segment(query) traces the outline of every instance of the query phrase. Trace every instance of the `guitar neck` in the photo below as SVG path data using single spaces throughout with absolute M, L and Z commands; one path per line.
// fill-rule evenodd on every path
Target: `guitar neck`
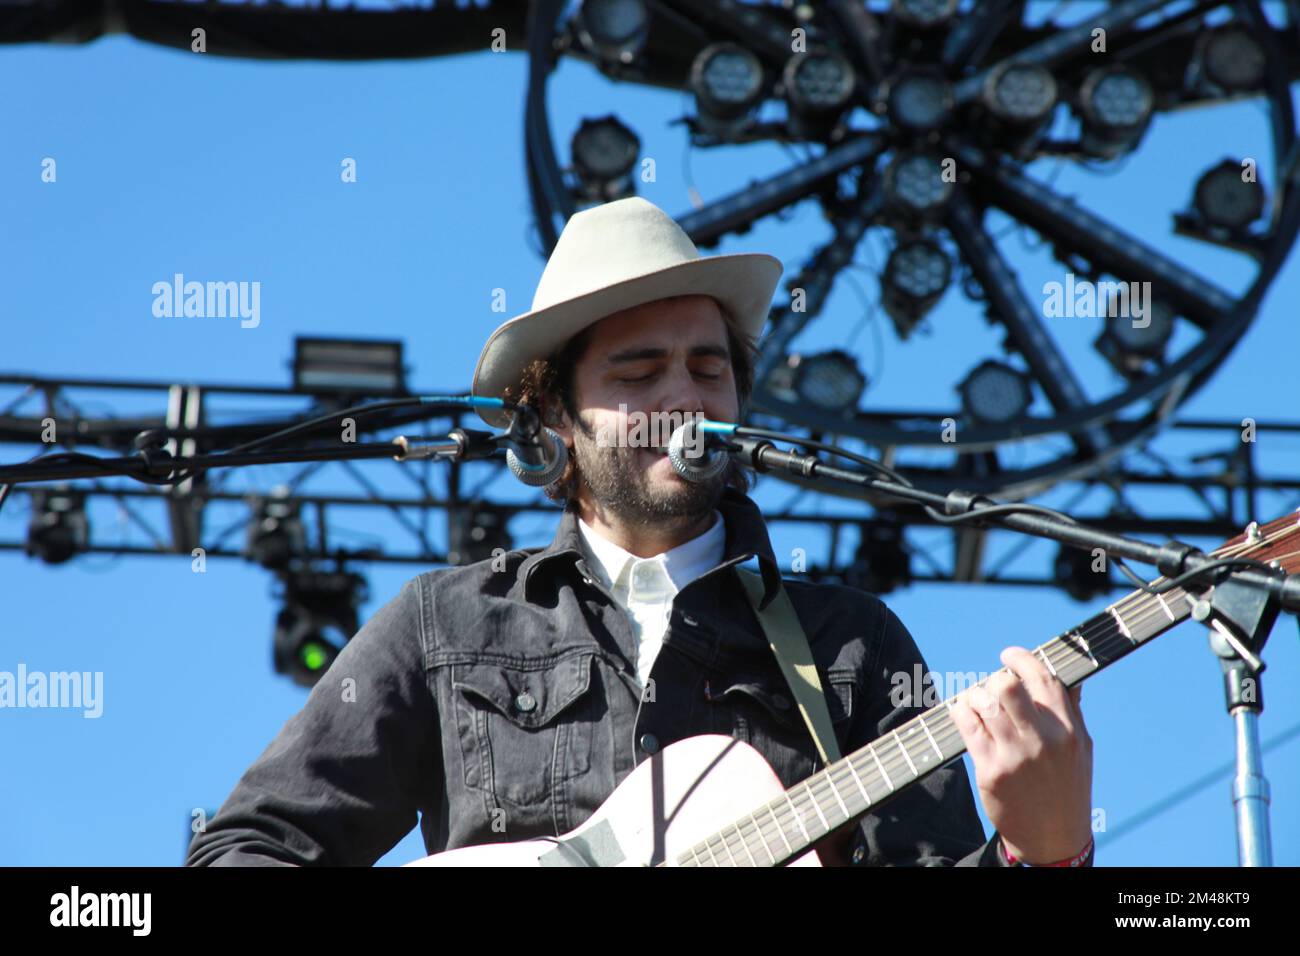
M 953 696 L 798 784 L 783 795 L 679 855 L 678 865 L 779 865 L 803 853 L 814 844 L 961 755 L 966 747 L 950 714 L 957 695 Z M 1068 687 L 1075 686 L 1188 617 L 1196 597 L 1178 587 L 1156 596 L 1137 590 L 1069 631 L 1037 647 L 1033 653 Z

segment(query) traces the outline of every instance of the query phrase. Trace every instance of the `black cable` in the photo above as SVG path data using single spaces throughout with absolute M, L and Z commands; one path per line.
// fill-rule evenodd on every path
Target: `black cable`
M 923 509 L 937 522 L 947 525 L 954 525 L 994 515 L 1017 513 L 1032 513 L 1044 515 L 1072 524 L 1079 524 L 1077 520 L 1066 514 L 1044 506 L 1027 503 L 1003 503 L 955 515 L 943 514 L 927 504 Z
M 1183 573 L 1153 588 L 1130 570 L 1120 558 L 1113 559 L 1130 579 L 1135 582 L 1140 590 L 1152 595 L 1159 595 L 1180 586 L 1184 583 L 1217 568 L 1233 566 L 1250 567 L 1268 574 L 1278 574 L 1276 569 L 1265 563 L 1254 559 L 1239 557 L 1214 559 L 1202 566 Z
M 418 396 L 401 399 L 351 406 L 293 425 L 227 450 L 223 455 L 232 455 L 255 448 L 350 414 L 367 414 L 388 409 L 423 404 L 435 405 L 442 403 L 428 402 Z M 132 472 L 130 465 L 110 463 L 99 457 L 78 453 L 57 452 L 39 454 L 24 464 L 47 458 L 80 463 L 98 467 L 110 474 L 126 475 L 144 483 L 163 486 L 179 484 L 202 472 L 221 465 L 210 465 L 161 478 Z M 132 442 L 147 465 L 152 465 L 151 452 L 140 446 L 147 442 L 149 436 L 167 430 L 154 428 L 139 433 Z M 0 508 L 7 497 L 10 485 L 0 484 Z M 506 408 L 517 409 L 518 404 L 506 402 Z M 446 402 L 451 407 L 465 407 L 453 402 Z
M 422 404 L 420 397 L 412 397 L 383 402 L 352 406 L 331 412 L 285 428 L 229 449 L 222 454 L 231 455 L 250 450 L 334 420 L 341 416 L 353 414 L 365 414 L 400 407 Z M 162 484 L 178 484 L 196 475 L 198 470 L 191 470 L 172 478 L 162 479 Z M 151 435 L 165 429 L 150 429 L 137 435 L 133 442 L 138 447 Z
M 59 452 L 45 452 L 37 455 L 23 463 L 28 464 L 45 459 L 61 461 L 82 463 L 100 467 L 108 474 L 124 474 L 122 467 L 113 465 L 97 457 L 81 453 Z M 1 509 L 13 484 L 0 484 L 0 507 Z

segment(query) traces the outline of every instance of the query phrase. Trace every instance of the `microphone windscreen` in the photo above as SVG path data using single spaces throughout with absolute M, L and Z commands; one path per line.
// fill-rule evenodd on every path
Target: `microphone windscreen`
M 727 466 L 730 457 L 723 450 L 707 447 L 707 436 L 698 430 L 698 421 L 688 420 L 676 429 L 671 436 L 668 448 L 668 456 L 673 468 L 683 479 L 694 482 L 708 481 L 720 474 Z M 698 455 L 688 454 L 687 443 L 703 453 Z
M 542 487 L 550 484 L 561 477 L 567 465 L 568 457 L 567 447 L 561 437 L 550 428 L 545 428 L 543 441 L 546 446 L 546 464 L 540 467 L 530 466 L 521 460 L 512 449 L 507 452 L 507 463 L 510 471 L 524 484 L 535 487 Z

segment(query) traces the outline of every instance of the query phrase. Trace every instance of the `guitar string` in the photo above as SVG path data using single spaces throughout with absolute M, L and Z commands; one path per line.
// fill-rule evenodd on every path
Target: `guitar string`
M 795 794 L 805 806 L 805 817 L 812 821 L 806 814 L 807 804 L 811 802 L 819 812 L 820 819 L 826 819 L 819 811 L 823 805 L 833 812 L 834 808 L 825 798 L 825 793 L 832 793 L 847 812 L 847 807 L 838 795 L 840 789 L 836 784 L 847 784 L 849 774 L 857 772 L 851 761 L 862 759 L 866 751 L 870 751 L 874 760 L 879 760 L 879 753 L 873 748 L 888 736 L 895 736 L 895 747 L 911 755 L 901 737 L 905 727 L 910 735 L 914 734 L 918 723 L 928 730 L 936 745 L 939 739 L 943 739 L 944 745 L 937 748 L 946 756 L 945 746 L 959 743 L 961 739 L 946 707 L 930 709 L 863 748 L 804 782 L 805 786 L 801 788 L 797 786 L 791 790 L 803 790 L 801 794 Z M 1088 625 L 1064 633 L 1037 648 L 1053 665 L 1062 664 L 1060 670 L 1072 670 L 1078 664 L 1080 677 L 1087 677 L 1113 662 L 1160 633 L 1171 628 L 1185 619 L 1185 615 L 1180 615 L 1159 630 L 1140 640 L 1131 640 L 1122 636 L 1116 637 L 1114 632 L 1119 631 L 1119 623 L 1112 617 L 1105 617 L 1110 608 L 1090 620 L 1103 625 L 1107 635 L 1105 642 L 1116 641 L 1118 646 L 1125 650 L 1113 658 L 1103 649 L 1104 663 L 1092 668 L 1083 664 L 1084 655 L 1068 644 L 1066 639 L 1082 633 Z M 734 835 L 740 843 L 740 847 L 751 860 L 757 862 L 750 849 L 751 837 L 758 837 L 763 850 L 774 863 L 776 859 L 769 847 L 774 845 L 767 836 L 769 830 L 775 828 L 788 850 L 792 847 L 785 835 L 787 828 L 786 806 L 774 807 L 776 800 L 752 812 L 749 821 L 733 825 L 687 851 L 687 854 L 694 853 L 702 846 L 707 848 L 712 856 L 714 843 L 720 844 L 730 857 L 734 859 L 729 838 Z M 1130 603 L 1149 607 L 1154 603 L 1160 603 L 1160 598 L 1142 591 L 1136 591 L 1110 607 L 1117 609 Z M 1162 608 L 1161 613 L 1131 614 L 1125 621 L 1140 629 L 1149 621 L 1169 617 Z M 866 812 L 878 801 L 870 797 L 870 790 L 863 785 L 859 785 L 859 790 L 866 790 L 867 805 L 848 814 L 847 819 L 837 822 L 838 827 Z M 890 754 L 887 759 L 900 778 L 908 777 L 902 771 L 902 764 L 897 756 L 893 756 L 893 748 L 889 748 Z M 1179 595 L 1185 596 L 1187 592 L 1177 588 L 1164 593 L 1180 604 Z M 928 766 L 924 771 L 914 772 L 913 778 L 906 781 L 904 787 L 934 769 Z M 1263 541 L 1243 542 L 1242 546 L 1256 546 L 1271 541 L 1272 537 L 1266 537 Z M 925 719 L 933 713 L 937 713 L 936 722 L 938 726 L 932 729 Z M 948 763 L 965 749 L 963 745 L 943 762 Z M 798 810 L 794 808 L 788 792 L 782 797 L 797 815 Z M 895 791 L 889 788 L 877 799 L 882 800 Z M 1053 656 L 1059 649 L 1065 656 L 1059 661 Z M 857 795 L 850 786 L 848 793 L 856 803 Z M 819 797 L 814 787 L 821 783 L 823 794 Z M 1069 674 L 1067 684 L 1078 683 L 1073 678 L 1077 675 Z M 875 777 L 874 772 L 867 767 L 867 775 L 870 780 Z M 765 818 L 759 823 L 758 816 L 761 812 Z M 1098 649 L 1103 648 L 1103 643 L 1098 643 Z M 1224 548 L 1221 553 L 1226 554 L 1228 549 Z M 1162 579 L 1158 578 L 1152 583 L 1158 583 Z M 937 729 L 939 736 L 934 736 Z M 909 772 L 914 769 L 909 765 Z M 1120 612 L 1121 620 L 1124 613 Z
M 802 823 L 830 822 L 824 811 L 835 813 L 834 829 L 868 812 L 871 807 L 900 788 L 878 779 L 876 767 L 854 767 L 869 751 L 874 763 L 879 762 L 891 784 L 895 773 L 905 786 L 957 757 L 966 749 L 945 702 L 926 711 L 787 791 L 784 795 L 751 812 L 749 821 L 734 823 L 679 855 L 680 861 L 704 848 L 712 857 L 715 843 L 734 861 L 732 836 L 746 857 L 757 863 L 750 846 L 757 837 L 759 847 L 773 863 L 777 859 L 771 848 L 786 845 L 782 856 L 788 858 L 791 845 L 788 835 L 815 842 Z M 1179 586 L 1157 596 L 1136 589 L 1080 626 L 1055 637 L 1034 650 L 1036 657 L 1046 657 L 1058 674 L 1079 668 L 1078 674 L 1067 673 L 1067 686 L 1076 684 L 1187 618 L 1187 611 L 1170 620 L 1162 598 L 1172 598 L 1181 608 L 1189 593 Z M 916 769 L 902 732 L 913 735 L 922 727 L 944 758 L 942 762 Z M 1232 556 L 1230 550 L 1257 548 L 1293 533 L 1295 525 L 1274 534 L 1214 551 L 1214 557 Z M 1115 610 L 1130 633 L 1156 620 L 1166 625 L 1141 640 L 1125 637 L 1111 610 Z M 1068 640 L 1081 635 L 1087 646 L 1104 655 L 1097 665 Z M 883 760 L 875 746 L 890 736 L 895 742 Z M 873 799 L 860 768 L 869 781 L 880 783 L 885 792 Z M 866 806 L 849 810 L 844 793 L 856 804 L 865 791 Z M 787 826 L 791 818 L 800 825 L 798 835 Z M 769 840 L 768 831 L 775 831 L 782 844 Z M 1123 652 L 1111 657 L 1106 647 L 1120 648 Z M 809 804 L 817 812 L 817 822 L 808 814 Z M 1159 576 L 1149 584 L 1155 585 L 1166 579 Z M 805 805 L 802 814 L 796 804 L 796 799 Z M 925 720 L 935 714 L 933 727 Z M 831 831 L 817 828 L 822 837 Z M 903 758 L 894 753 L 895 749 L 907 754 Z M 948 746 L 958 746 L 950 755 Z
M 875 767 L 863 767 L 867 779 L 877 783 L 884 792 L 877 798 L 870 798 L 871 789 L 865 782 L 859 787 L 843 785 L 857 783 L 849 778 L 858 771 L 857 762 L 865 758 L 869 750 L 874 761 L 881 760 L 885 776 L 892 783 L 895 778 L 905 787 L 931 769 L 927 767 L 914 773 L 912 765 L 904 767 L 912 752 L 905 759 L 894 752 L 898 749 L 908 750 L 903 738 L 904 729 L 910 735 L 915 733 L 917 722 L 923 723 L 935 740 L 947 763 L 960 752 L 949 754 L 946 748 L 962 740 L 945 706 L 929 710 L 840 761 L 792 789 L 798 793 L 789 793 L 752 812 L 750 821 L 732 825 L 705 842 L 712 857 L 715 844 L 725 851 L 729 858 L 734 859 L 733 844 L 756 863 L 751 846 L 756 846 L 774 862 L 775 857 L 770 848 L 777 845 L 768 836 L 773 829 L 786 845 L 790 846 L 786 833 L 794 834 L 790 827 L 791 820 L 798 816 L 797 822 L 804 821 L 818 833 L 819 837 L 808 837 L 812 842 L 829 832 L 826 826 L 818 827 L 818 821 L 824 821 L 832 829 L 868 811 L 870 807 L 898 789 L 899 785 L 890 786 L 878 778 Z M 1101 669 L 1083 667 L 1084 654 L 1065 645 L 1059 636 L 1040 648 L 1059 672 L 1071 664 L 1078 664 L 1082 675 Z M 1114 646 L 1133 648 L 1132 642 L 1118 635 L 1118 626 L 1113 617 L 1097 615 L 1092 619 L 1102 626 L 1107 633 L 1106 641 L 1092 641 L 1107 663 L 1112 662 L 1106 649 L 1111 641 L 1117 642 Z M 855 804 L 862 789 L 866 791 L 868 804 L 846 814 L 836 809 L 827 798 L 835 792 L 848 794 Z M 1138 618 L 1132 615 L 1127 619 L 1140 629 L 1145 621 L 1159 617 L 1167 620 L 1167 616 L 1162 612 Z M 895 737 L 895 746 L 889 747 L 883 761 L 877 745 L 889 737 Z M 831 812 L 837 823 L 831 826 L 825 812 Z M 934 714 L 934 727 L 925 720 Z M 787 806 L 777 805 L 779 800 L 787 800 Z M 807 833 L 806 828 L 800 823 L 800 833 Z M 1169 621 L 1170 628 L 1180 621 Z M 810 809 L 818 813 L 815 820 Z M 1086 626 L 1067 635 L 1085 630 Z M 835 802 L 843 803 L 842 797 Z
M 822 772 L 804 781 L 798 796 L 806 814 L 809 802 L 827 810 L 836 820 L 836 828 L 868 811 L 870 807 L 901 788 L 892 784 L 890 768 L 904 787 L 950 762 L 966 748 L 946 706 L 931 708 Z M 1087 626 L 1068 631 L 1037 648 L 1071 687 L 1185 619 L 1185 613 L 1171 620 L 1164 610 L 1144 612 L 1160 599 L 1139 591 L 1112 606 L 1129 608 L 1127 618 L 1120 612 L 1126 626 L 1142 631 L 1155 620 L 1159 626 L 1150 634 L 1137 640 L 1114 636 L 1120 625 L 1112 617 L 1094 616 L 1107 633 L 1105 640 L 1094 642 L 1105 662 L 1092 665 L 1070 640 L 1090 629 L 1095 638 L 1096 628 Z M 774 828 L 783 843 L 790 847 L 785 835 L 789 820 L 786 805 L 773 806 L 775 801 L 751 815 L 758 828 L 745 825 L 751 835 L 779 848 L 768 836 Z M 882 761 L 877 747 L 884 742 L 886 753 L 883 763 L 886 781 L 882 782 L 869 763 L 858 772 L 869 751 L 874 763 Z M 863 776 L 883 791 L 878 798 L 871 797 L 871 788 L 861 781 Z M 1187 594 L 1181 588 L 1163 592 L 1181 606 L 1178 596 Z M 924 731 L 929 742 L 915 749 L 917 730 Z M 1291 530 L 1256 542 L 1242 544 L 1251 547 L 1269 543 Z M 849 810 L 845 798 L 858 805 L 860 793 L 867 802 Z M 939 752 L 941 761 L 930 764 L 931 747 Z M 1145 610 L 1136 614 L 1130 605 L 1137 605 Z M 835 810 L 837 803 L 844 813 Z M 1117 647 L 1121 653 L 1111 655 Z
M 788 824 L 796 815 L 824 836 L 825 827 L 818 827 L 819 820 L 825 819 L 825 810 L 833 810 L 838 825 L 844 825 L 843 811 L 837 810 L 827 797 L 831 795 L 833 787 L 841 793 L 846 792 L 836 784 L 852 783 L 847 792 L 854 798 L 862 791 L 851 778 L 852 772 L 860 770 L 855 766 L 851 772 L 847 767 L 855 758 L 860 759 L 868 750 L 872 751 L 873 762 L 882 758 L 880 752 L 875 750 L 877 744 L 893 736 L 897 742 L 902 742 L 902 733 L 906 729 L 913 733 L 917 723 L 934 714 L 937 726 L 926 725 L 933 736 L 937 730 L 936 743 L 941 737 L 944 742 L 939 749 L 944 752 L 947 745 L 961 738 L 959 732 L 954 733 L 955 727 L 945 706 L 936 706 L 858 750 L 855 754 L 841 760 L 793 788 L 801 793 L 795 794 L 790 792 L 754 811 L 750 816 L 757 818 L 762 815 L 765 823 L 759 823 L 756 818 L 752 823 L 748 821 L 732 825 L 710 838 L 706 843 L 717 844 L 730 855 L 733 844 L 752 857 L 752 852 L 749 847 L 753 841 L 748 837 L 759 836 L 764 851 L 771 859 L 772 855 L 767 849 L 773 844 L 767 837 L 767 830 L 774 830 L 780 835 L 793 832 Z M 1079 651 L 1065 646 L 1060 635 L 1040 647 L 1058 671 L 1072 662 L 1082 663 L 1085 658 Z M 913 774 L 905 759 L 896 754 L 897 743 L 889 748 L 881 763 L 885 766 L 885 775 L 891 780 L 918 777 L 923 773 Z M 1119 640 L 1119 646 L 1133 647 L 1132 643 L 1118 634 L 1117 622 L 1104 611 L 1088 620 L 1096 622 L 1093 626 L 1094 633 L 1099 627 L 1107 632 L 1107 640 Z M 1144 616 L 1140 621 L 1131 615 L 1127 620 L 1133 620 L 1133 626 L 1140 627 L 1144 621 L 1158 617 L 1167 620 L 1167 616 L 1162 612 Z M 869 810 L 870 806 L 897 790 L 897 785 L 892 790 L 884 781 L 879 782 L 885 793 L 872 801 L 862 812 Z M 779 801 L 785 800 L 791 796 L 804 804 L 802 813 L 797 807 L 778 806 Z M 1059 649 L 1051 646 L 1059 642 L 1065 654 L 1060 660 L 1053 658 L 1053 652 Z M 878 776 L 875 767 L 866 767 L 867 776 L 874 779 Z M 1086 624 L 1067 635 L 1082 631 L 1090 625 Z M 1134 593 L 1148 598 L 1152 597 L 1139 591 Z M 1083 673 L 1095 672 L 1099 667 L 1083 671 Z M 945 752 L 945 763 L 953 757 Z M 1096 643 L 1097 648 L 1104 654 L 1101 643 Z M 817 818 L 808 810 L 816 810 Z M 1178 621 L 1170 621 L 1171 628 Z M 763 826 L 770 822 L 776 826 Z M 1089 641 L 1089 646 L 1093 645 L 1095 641 Z M 871 788 L 866 788 L 869 796 Z M 800 832 L 806 828 L 801 825 Z M 821 796 L 817 795 L 820 788 Z M 1092 637 L 1098 636 L 1095 632 Z
M 774 844 L 768 838 L 768 832 L 774 829 L 779 837 L 787 833 L 795 835 L 789 824 L 792 819 L 799 824 L 800 835 L 807 832 L 804 821 L 822 836 L 830 830 L 817 825 L 823 820 L 830 824 L 822 808 L 836 810 L 827 798 L 832 793 L 832 788 L 843 793 L 838 784 L 850 783 L 850 775 L 860 769 L 855 766 L 849 771 L 850 761 L 863 759 L 869 750 L 874 761 L 881 761 L 885 776 L 889 781 L 906 779 L 909 784 L 924 772 L 913 774 L 904 759 L 895 752 L 900 742 L 905 750 L 908 745 L 901 738 L 905 728 L 910 734 L 915 732 L 916 724 L 933 715 L 936 725 L 925 724 L 937 741 L 942 739 L 941 752 L 945 751 L 946 746 L 960 739 L 946 707 L 936 706 L 886 734 L 847 757 L 811 777 L 776 799 L 752 812 L 750 821 L 733 824 L 704 841 L 711 854 L 715 846 L 723 850 L 729 858 L 734 858 L 733 846 L 752 858 L 752 837 L 758 837 L 764 852 L 772 859 L 769 847 Z M 1082 665 L 1083 655 L 1075 649 L 1066 647 L 1059 636 L 1039 647 L 1059 672 L 1074 661 Z M 1107 641 L 1118 640 L 1121 646 L 1134 646 L 1125 637 L 1116 637 L 1118 627 L 1113 617 L 1106 617 L 1104 611 L 1090 619 L 1094 632 L 1099 626 L 1107 632 Z M 897 790 L 878 778 L 876 768 L 868 766 L 863 769 L 869 779 L 879 783 L 884 792 L 880 797 L 873 799 L 862 812 L 869 810 L 870 806 Z M 876 746 L 890 737 L 895 737 L 895 746 L 888 747 L 883 760 Z M 848 792 L 855 802 L 861 790 L 865 788 L 870 799 L 870 789 L 864 783 L 862 787 L 849 787 Z M 1058 660 L 1053 656 L 1058 649 L 1051 645 L 1059 643 L 1066 656 Z M 834 811 L 837 825 L 844 825 L 843 811 Z M 1095 643 L 1100 653 L 1109 658 L 1100 642 L 1089 641 L 1090 646 Z M 1162 613 L 1145 616 L 1142 620 L 1168 617 Z M 1086 624 L 1066 634 L 1081 633 L 1091 625 Z M 1141 627 L 1141 621 L 1130 615 L 1134 627 Z M 1081 671 L 1085 674 L 1097 671 L 1099 667 Z M 953 757 L 945 752 L 945 763 Z M 781 801 L 786 801 L 786 805 L 779 805 Z M 861 814 L 850 813 L 850 817 Z M 818 838 L 809 836 L 814 841 Z
M 899 789 L 883 782 L 881 797 L 873 799 L 856 766 L 870 750 L 874 762 L 881 759 L 876 747 L 889 736 L 894 738 L 882 765 L 888 778 L 890 768 L 907 785 L 950 762 L 966 748 L 946 706 L 927 710 L 823 771 L 804 781 L 799 796 L 806 809 L 810 802 L 834 812 L 836 806 L 826 797 L 828 793 L 848 814 L 841 820 L 841 813 L 835 813 L 837 827 L 867 812 L 870 807 Z M 1153 621 L 1158 621 L 1161 626 L 1149 636 L 1136 640 L 1114 634 L 1120 627 L 1113 617 L 1105 617 L 1109 608 L 1090 620 L 1097 621 L 1107 633 L 1105 641 L 1096 643 L 1106 662 L 1093 666 L 1085 661 L 1085 655 L 1072 646 L 1068 639 L 1084 632 L 1088 625 L 1068 631 L 1037 648 L 1059 673 L 1065 673 L 1067 686 L 1072 686 L 1187 618 L 1185 613 L 1170 621 L 1162 605 L 1161 612 L 1121 614 L 1126 626 L 1142 630 Z M 773 801 L 751 814 L 758 830 L 745 823 L 750 832 L 768 843 L 767 832 L 773 828 L 788 847 L 790 842 L 785 837 L 788 819 L 787 808 Z M 929 764 L 930 748 L 923 745 L 919 754 L 913 751 L 903 736 L 913 737 L 920 728 L 944 758 L 941 763 Z M 1137 590 L 1111 607 L 1118 609 L 1121 605 L 1136 604 L 1150 608 L 1153 603 L 1160 603 L 1160 598 Z M 1270 543 L 1293 532 L 1289 529 L 1255 542 L 1244 542 L 1238 547 L 1248 548 Z M 863 790 L 868 804 L 848 813 L 844 793 L 856 803 Z M 1173 597 L 1180 606 L 1179 595 L 1186 597 L 1187 593 L 1179 587 L 1160 595 Z M 863 768 L 869 781 L 881 783 L 874 768 L 868 766 Z M 1105 647 L 1117 647 L 1123 652 L 1112 657 Z M 907 754 L 900 761 L 894 750 Z M 948 752 L 947 746 L 956 746 L 955 752 Z M 922 763 L 922 770 L 914 769 L 917 762 Z M 765 816 L 761 824 L 757 819 L 760 813 Z M 1300 552 L 1291 552 L 1283 557 L 1292 557 Z M 926 720 L 933 716 L 934 727 Z
M 1130 630 L 1144 631 L 1148 625 L 1157 625 L 1151 634 L 1136 640 L 1114 635 L 1120 626 L 1113 619 L 1099 616 L 1108 633 L 1105 640 L 1096 644 L 1105 661 L 1095 666 L 1067 640 L 1083 629 L 1069 631 L 1040 646 L 1044 656 L 1060 674 L 1064 674 L 1066 686 L 1073 686 L 1148 641 L 1186 619 L 1187 613 L 1181 613 L 1171 621 L 1162 606 L 1161 612 L 1130 614 L 1124 620 Z M 924 771 L 911 775 L 918 778 L 933 769 L 928 760 L 930 749 L 923 745 L 918 755 L 903 737 L 915 737 L 918 731 L 926 732 L 945 758 L 939 766 L 950 761 L 956 755 L 947 753 L 946 746 L 962 739 L 946 706 L 930 708 L 868 745 L 871 749 L 884 740 L 888 751 L 886 772 L 891 768 L 902 777 L 908 777 L 901 768 L 911 756 L 924 765 Z M 855 789 L 857 767 L 846 758 L 805 781 L 808 790 L 823 806 L 829 804 L 825 794 L 843 793 L 846 786 L 851 796 L 856 797 Z M 1166 592 L 1181 608 L 1180 595 L 1185 599 L 1188 593 L 1179 588 Z M 901 762 L 894 749 L 906 750 L 907 755 Z M 1122 652 L 1112 656 L 1108 651 L 1116 649 Z M 1293 557 L 1300 552 L 1292 552 L 1285 557 Z M 880 756 L 878 751 L 873 755 L 873 760 Z M 944 746 L 938 746 L 941 737 Z
M 750 820 L 728 829 L 716 842 L 730 854 L 733 845 L 752 858 L 755 847 L 775 862 L 771 848 L 791 847 L 787 834 L 794 835 L 792 823 L 799 824 L 800 836 L 810 830 L 823 835 L 868 811 L 872 805 L 947 763 L 960 754 L 962 738 L 945 704 L 928 710 L 793 788 L 796 792 L 779 798 L 784 804 L 775 801 L 753 812 Z M 1063 645 L 1042 647 L 1043 654 L 1071 686 L 1079 678 L 1100 669 L 1085 666 L 1083 653 Z M 1127 639 L 1114 636 L 1117 626 L 1112 618 L 1106 625 L 1112 645 L 1094 638 L 1095 651 L 1109 664 L 1114 647 L 1134 648 Z M 1143 623 L 1131 617 L 1132 627 L 1141 628 Z M 873 765 L 877 760 L 883 769 L 883 777 Z M 914 747 L 918 740 L 925 740 L 920 749 Z M 936 749 L 940 759 L 932 762 Z M 917 739 L 918 731 L 927 735 Z

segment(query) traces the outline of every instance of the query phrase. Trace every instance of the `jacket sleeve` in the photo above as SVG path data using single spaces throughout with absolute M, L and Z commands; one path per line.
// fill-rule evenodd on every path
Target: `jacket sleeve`
M 437 799 L 438 750 L 435 707 L 425 679 L 418 580 L 410 581 L 360 629 L 313 688 L 303 708 L 287 721 L 277 736 L 244 774 L 208 826 L 191 841 L 186 866 L 371 865 L 415 826 L 418 811 L 429 812 Z
M 850 862 L 857 865 L 880 866 L 1007 866 L 999 850 L 997 833 L 986 840 L 963 759 L 957 759 L 891 798 L 859 820 L 849 845 Z M 916 673 L 926 674 L 927 667 L 910 633 L 894 613 L 882 604 L 883 615 L 875 659 L 865 675 L 864 700 L 850 728 L 850 748 L 858 749 L 898 727 L 926 709 L 919 698 L 914 706 L 906 699 L 897 707 L 891 697 L 895 675 L 903 674 L 910 681 Z

